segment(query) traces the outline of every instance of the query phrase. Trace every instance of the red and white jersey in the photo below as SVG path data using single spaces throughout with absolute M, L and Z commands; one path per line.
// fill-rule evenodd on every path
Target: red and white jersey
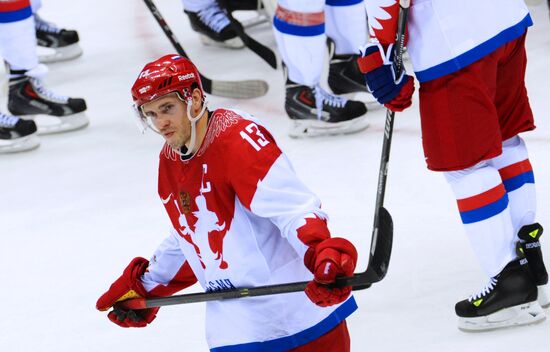
M 160 155 L 158 191 L 174 228 L 171 236 L 164 241 L 153 257 L 149 268 L 142 281 L 149 292 L 159 285 L 169 286 L 179 276 L 185 276 L 182 271 L 192 271 L 204 289 L 210 291 L 311 280 L 312 275 L 304 264 L 304 255 L 308 248 L 306 244 L 329 236 L 326 224 L 327 215 L 320 209 L 320 201 L 296 176 L 291 165 L 270 134 L 259 122 L 248 114 L 231 110 L 219 109 L 212 113 L 202 145 L 191 159 L 185 161 L 166 144 Z M 212 351 L 221 352 L 258 350 L 285 351 L 313 340 L 332 329 L 357 308 L 352 297 L 342 304 L 327 308 L 321 308 L 312 303 L 303 292 L 207 303 L 206 319 L 207 340 Z
M 489 54 L 502 45 L 521 36 L 533 24 L 524 0 L 411 0 L 408 22 L 408 52 L 411 58 L 416 76 L 420 82 L 432 80 L 459 70 Z M 371 37 L 376 38 L 384 44 L 393 43 L 396 36 L 398 0 L 366 0 Z

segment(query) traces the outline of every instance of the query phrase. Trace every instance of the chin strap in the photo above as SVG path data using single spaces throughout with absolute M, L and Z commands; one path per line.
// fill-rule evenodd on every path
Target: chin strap
M 198 120 L 199 120 L 206 110 L 207 102 L 205 97 L 203 94 L 203 103 L 201 111 L 195 116 L 192 116 L 191 110 L 192 106 L 192 98 L 187 99 L 187 116 L 191 124 L 191 139 L 185 153 L 182 153 L 178 150 L 172 148 L 175 152 L 181 156 L 187 157 L 191 155 L 195 146 L 196 140 L 196 124 Z

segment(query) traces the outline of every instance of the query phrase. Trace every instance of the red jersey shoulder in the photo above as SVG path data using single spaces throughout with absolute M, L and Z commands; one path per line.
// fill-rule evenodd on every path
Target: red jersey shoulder
M 245 168 L 252 164 L 258 163 L 271 165 L 274 160 L 281 154 L 279 147 L 271 134 L 258 120 L 249 115 L 243 113 L 243 117 L 235 112 L 231 112 L 238 115 L 237 122 L 225 131 L 222 142 L 220 146 L 223 150 L 225 160 L 238 164 L 241 168 Z

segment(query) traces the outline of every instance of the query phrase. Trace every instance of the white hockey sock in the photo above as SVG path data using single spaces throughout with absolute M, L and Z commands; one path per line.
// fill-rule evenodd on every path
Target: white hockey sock
M 17 11 L 12 11 L 0 12 L 2 19 L 0 22 L 0 54 L 5 61 L 8 62 L 11 68 L 17 70 L 26 70 L 38 65 L 38 58 L 36 52 L 36 37 L 34 21 L 31 10 L 30 5 Z M 0 3 L 0 10 L 3 8 Z M 16 17 L 14 13 L 18 14 Z
M 323 71 L 326 47 L 324 0 L 319 0 L 303 2 L 299 1 L 279 0 L 273 23 L 275 36 L 281 56 L 288 70 L 288 76 L 291 81 L 301 84 L 311 86 L 318 84 Z
M 529 160 L 526 146 L 524 141 L 518 135 L 503 142 L 503 151 L 501 155 L 489 161 L 489 163 L 498 169 L 509 197 L 509 203 L 510 211 L 516 235 L 522 226 L 535 223 L 536 207 L 536 194 L 533 171 Z
M 327 0 L 325 10 L 326 18 L 326 35 L 333 40 L 335 44 L 335 54 L 339 55 L 346 54 L 359 54 L 359 47 L 363 45 L 367 42 L 367 30 L 366 10 L 363 0 Z
M 497 275 L 508 263 L 516 258 L 515 246 L 516 238 L 508 205 L 508 196 L 497 169 L 486 162 L 482 162 L 471 168 L 444 173 L 456 197 L 461 218 L 473 249 L 485 273 L 490 277 Z

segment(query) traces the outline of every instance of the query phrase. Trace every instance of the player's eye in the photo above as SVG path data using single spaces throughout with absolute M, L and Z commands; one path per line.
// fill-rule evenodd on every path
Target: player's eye
M 154 118 L 156 117 L 156 113 L 151 111 L 147 111 L 149 112 L 145 112 L 144 115 L 148 118 Z
M 162 113 L 169 114 L 167 113 L 172 113 L 174 109 L 174 105 L 172 104 L 168 104 L 164 106 L 163 105 L 162 112 Z

